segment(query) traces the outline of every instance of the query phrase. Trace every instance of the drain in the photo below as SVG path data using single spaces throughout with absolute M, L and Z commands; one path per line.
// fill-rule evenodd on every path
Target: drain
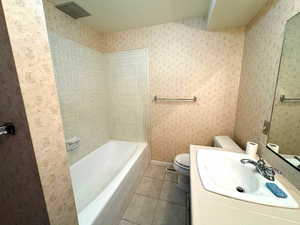
M 243 188 L 239 186 L 235 188 L 237 189 L 236 190 L 241 193 L 245 192 L 244 188 Z

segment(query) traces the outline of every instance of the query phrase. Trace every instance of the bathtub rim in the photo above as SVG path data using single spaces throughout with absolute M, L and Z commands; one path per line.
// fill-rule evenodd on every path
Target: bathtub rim
M 131 143 L 136 145 L 135 149 L 135 153 L 125 165 L 115 178 L 111 181 L 99 195 L 83 209 L 77 214 L 79 225 L 92 225 L 97 219 L 100 212 L 102 212 L 105 207 L 110 200 L 113 196 L 113 195 L 126 177 L 130 170 L 140 157 L 149 147 L 148 143 L 144 142 L 134 142 L 114 140 L 110 140 L 109 142 L 122 142 Z M 88 153 L 84 158 L 89 155 Z
M 71 171 L 81 163 L 86 160 L 94 154 L 96 154 L 97 151 L 101 149 L 105 146 L 110 144 L 111 143 L 127 143 L 127 144 L 129 143 L 137 145 L 143 144 L 147 144 L 145 145 L 148 146 L 148 143 L 146 142 L 142 142 L 126 141 L 119 140 L 113 139 L 108 140 L 106 143 L 105 143 L 94 150 L 95 151 L 90 152 L 82 157 L 82 158 L 69 166 L 69 170 Z

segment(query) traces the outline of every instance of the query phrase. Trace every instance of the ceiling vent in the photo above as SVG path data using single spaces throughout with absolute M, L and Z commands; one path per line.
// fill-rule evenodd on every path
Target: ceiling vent
M 56 5 L 56 8 L 60 10 L 68 15 L 73 18 L 76 19 L 89 16 L 92 15 L 76 3 L 74 2 L 67 2 L 65 3 L 64 3 Z

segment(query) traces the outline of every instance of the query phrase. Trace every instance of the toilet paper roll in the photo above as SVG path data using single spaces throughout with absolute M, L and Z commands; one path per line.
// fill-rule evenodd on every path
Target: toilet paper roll
M 273 151 L 277 153 L 279 153 L 279 151 L 280 147 L 277 145 L 272 143 L 268 143 L 267 146 Z
M 253 142 L 247 142 L 246 152 L 249 156 L 254 158 L 256 156 L 258 148 L 258 144 Z

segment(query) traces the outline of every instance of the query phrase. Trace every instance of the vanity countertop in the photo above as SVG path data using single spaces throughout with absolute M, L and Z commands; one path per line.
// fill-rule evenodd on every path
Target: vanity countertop
M 210 148 L 216 150 L 224 151 L 224 149 L 216 148 L 212 147 L 191 145 L 190 149 L 191 171 L 190 169 L 191 181 L 191 197 L 192 225 L 300 225 L 300 209 L 292 209 L 269 206 L 248 202 L 227 197 L 207 191 L 203 188 L 200 177 L 197 170 L 197 165 L 196 154 L 198 150 Z M 287 188 L 289 193 L 297 200 L 300 206 L 300 192 L 293 186 L 281 175 L 276 175 L 276 178 Z

